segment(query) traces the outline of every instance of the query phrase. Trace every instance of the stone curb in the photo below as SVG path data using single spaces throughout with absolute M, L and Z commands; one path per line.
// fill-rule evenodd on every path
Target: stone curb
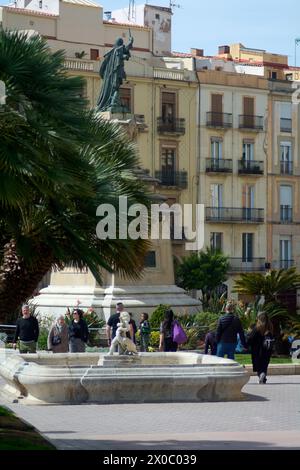
M 296 363 L 295 364 L 291 363 L 292 364 L 270 364 L 268 368 L 268 374 L 269 376 L 274 375 L 300 375 L 300 364 Z M 252 365 L 245 365 L 246 370 L 250 373 L 251 376 L 256 376 L 257 374 L 253 372 L 252 367 Z

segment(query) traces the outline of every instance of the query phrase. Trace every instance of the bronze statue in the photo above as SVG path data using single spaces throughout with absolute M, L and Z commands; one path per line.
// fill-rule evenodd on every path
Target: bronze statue
M 105 111 L 110 110 L 114 112 L 122 112 L 125 110 L 121 103 L 120 98 L 119 89 L 122 84 L 124 79 L 126 79 L 126 75 L 124 65 L 124 60 L 128 60 L 131 56 L 130 49 L 132 49 L 133 37 L 130 35 L 129 43 L 126 47 L 122 38 L 117 39 L 113 48 L 109 52 L 105 54 L 103 62 L 101 65 L 99 73 L 103 81 L 103 82 L 99 98 L 96 106 L 99 111 Z

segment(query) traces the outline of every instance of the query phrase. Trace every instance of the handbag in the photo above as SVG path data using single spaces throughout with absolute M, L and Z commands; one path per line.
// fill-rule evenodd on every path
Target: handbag
M 174 321 L 173 328 L 173 333 L 172 337 L 173 341 L 174 342 L 178 344 L 182 344 L 186 342 L 187 342 L 187 336 L 184 330 L 180 324 L 176 321 Z
M 60 344 L 61 342 L 61 338 L 59 334 L 54 334 L 52 338 L 52 345 L 56 346 Z

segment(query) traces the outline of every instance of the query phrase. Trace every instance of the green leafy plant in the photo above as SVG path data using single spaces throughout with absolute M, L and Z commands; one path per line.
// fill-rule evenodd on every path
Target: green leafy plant
M 170 310 L 170 306 L 166 305 L 160 304 L 152 313 L 150 317 L 150 322 L 151 328 L 159 328 L 161 323 L 164 319 L 165 315 L 165 313 L 169 308 Z
M 229 268 L 229 262 L 227 257 L 219 251 L 207 248 L 206 251 L 202 251 L 199 253 L 195 253 L 183 259 L 182 264 L 178 266 L 176 273 L 177 285 L 178 285 L 188 291 L 193 290 L 200 290 L 202 293 L 202 300 L 203 308 L 207 309 L 210 299 L 217 293 L 217 289 L 221 284 L 227 280 L 227 275 Z

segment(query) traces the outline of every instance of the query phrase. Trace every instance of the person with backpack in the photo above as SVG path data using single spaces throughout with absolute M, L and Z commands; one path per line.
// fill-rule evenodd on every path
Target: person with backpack
M 187 337 L 185 332 L 180 324 L 177 320 L 174 320 L 174 314 L 172 310 L 168 309 L 165 313 L 165 317 L 163 321 L 160 326 L 160 337 L 159 350 L 166 352 L 176 352 L 179 344 L 183 344 L 187 341 Z
M 251 355 L 253 368 L 253 372 L 256 372 L 259 379 L 259 384 L 265 384 L 267 381 L 267 371 L 270 360 L 272 353 L 274 341 L 273 334 L 273 326 L 266 313 L 260 312 L 257 317 L 257 322 L 248 336 L 247 341 L 248 344 L 251 348 Z
M 227 302 L 225 310 L 225 315 L 221 316 L 218 322 L 216 334 L 217 348 L 217 357 L 224 357 L 226 354 L 229 359 L 234 360 L 234 356 L 237 343 L 237 335 L 239 334 L 240 341 L 244 348 L 247 349 L 245 337 L 241 322 L 239 318 L 234 315 L 234 306 L 231 302 Z
M 150 324 L 148 320 L 149 317 L 147 313 L 142 313 L 141 315 L 141 319 L 139 327 L 140 333 L 140 351 L 143 352 L 148 352 L 149 345 L 150 339 L 150 335 L 151 331 Z

